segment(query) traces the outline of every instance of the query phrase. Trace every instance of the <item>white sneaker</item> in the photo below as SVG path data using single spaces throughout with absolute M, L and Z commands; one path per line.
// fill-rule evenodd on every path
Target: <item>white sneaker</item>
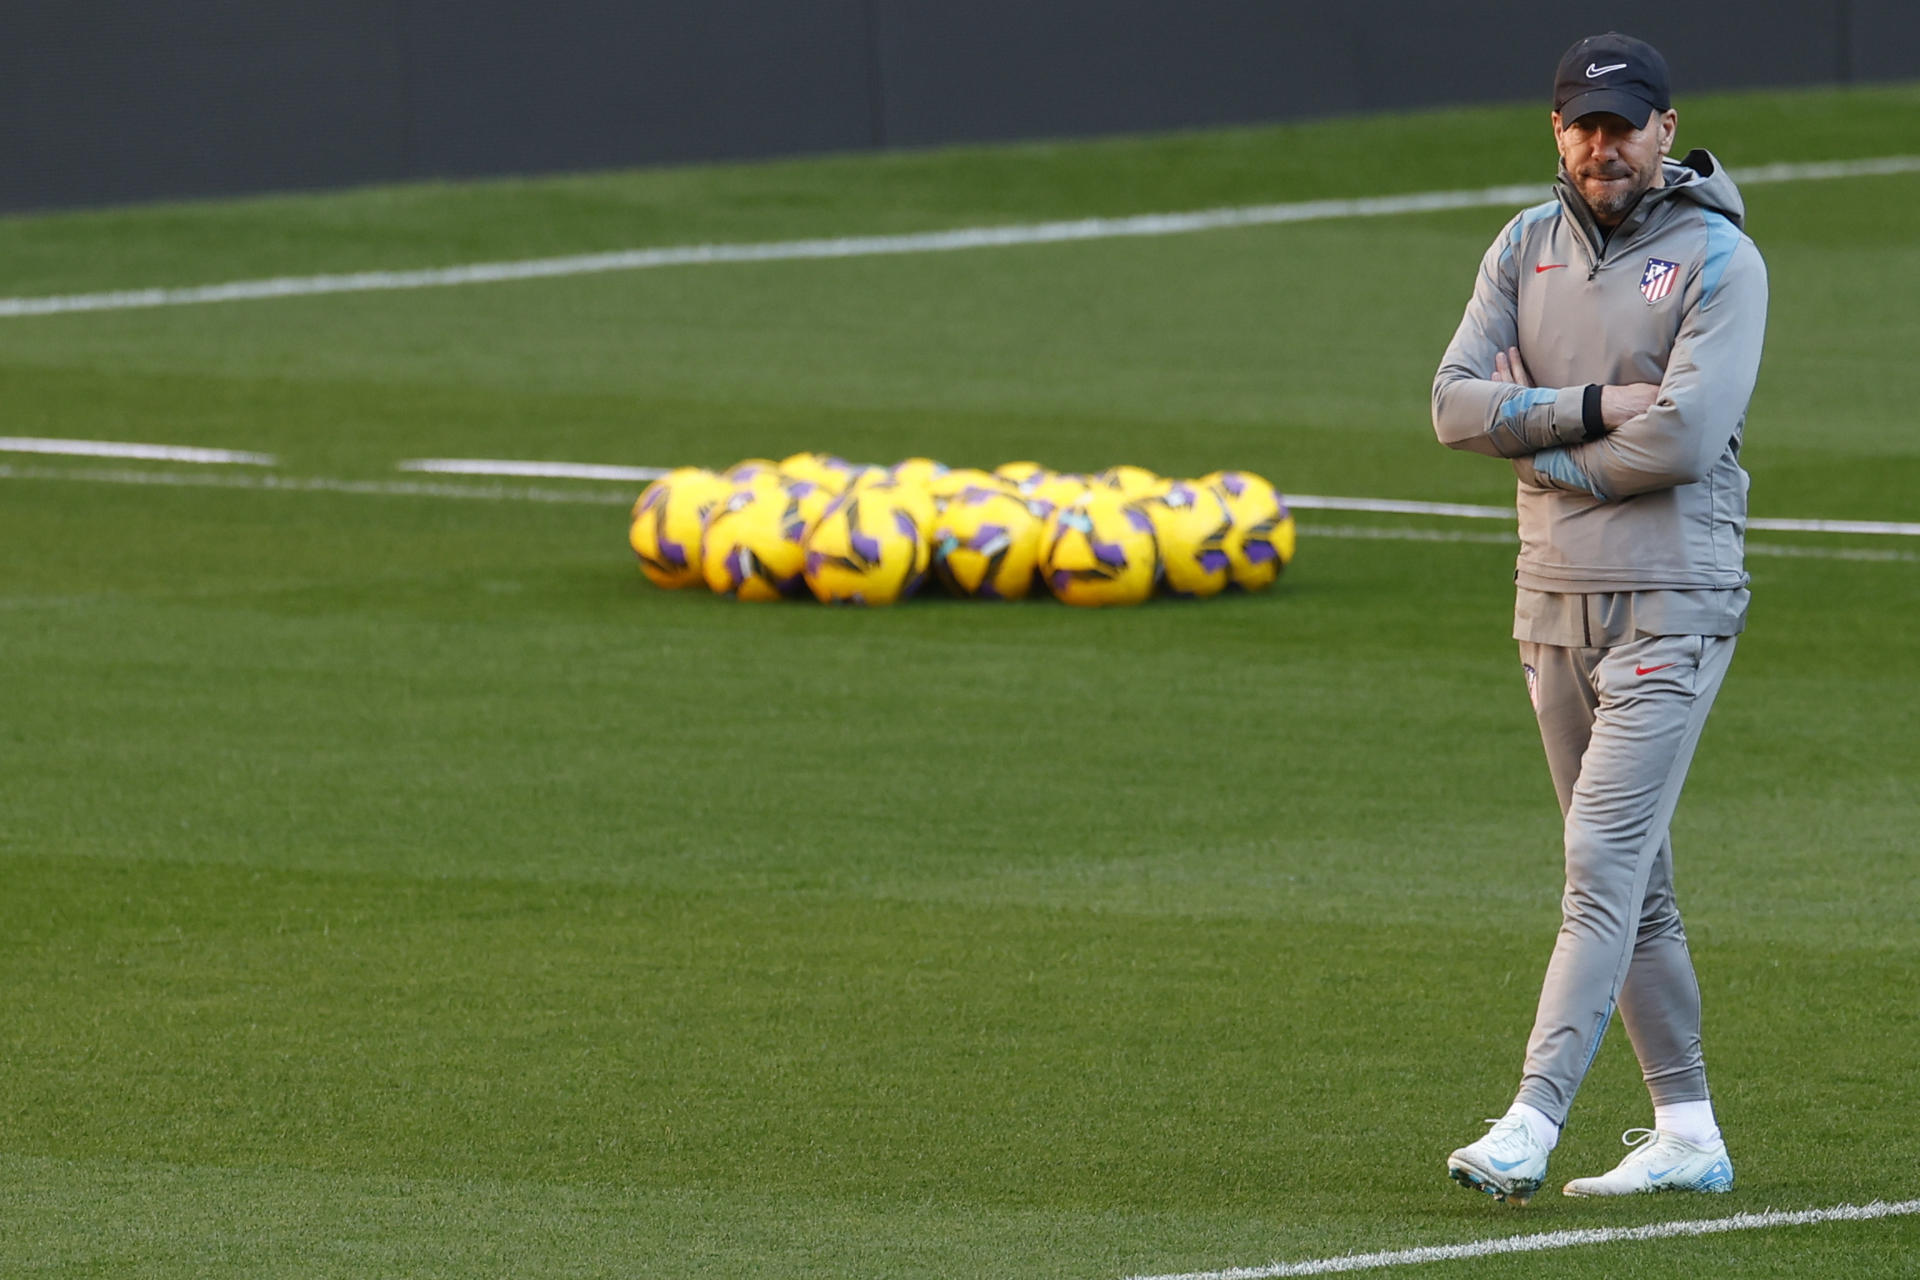
M 1723 1140 L 1717 1138 L 1708 1145 L 1695 1144 L 1672 1134 L 1648 1129 L 1629 1129 L 1623 1136 L 1623 1142 L 1635 1148 L 1612 1171 L 1597 1177 L 1577 1178 L 1565 1184 L 1564 1195 L 1580 1197 L 1617 1196 L 1663 1191 L 1728 1192 L 1734 1185 L 1734 1172 Z
M 1453 1152 L 1447 1160 L 1449 1176 L 1464 1186 L 1480 1190 L 1502 1201 L 1523 1206 L 1545 1181 L 1549 1150 L 1535 1139 L 1525 1122 L 1516 1115 L 1488 1122 L 1494 1126 L 1483 1138 Z

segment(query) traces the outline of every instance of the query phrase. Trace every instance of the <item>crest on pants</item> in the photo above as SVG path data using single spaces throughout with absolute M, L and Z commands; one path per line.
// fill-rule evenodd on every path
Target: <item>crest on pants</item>
M 1678 263 L 1649 257 L 1640 284 L 1640 289 L 1649 304 L 1657 303 L 1670 293 L 1678 275 Z

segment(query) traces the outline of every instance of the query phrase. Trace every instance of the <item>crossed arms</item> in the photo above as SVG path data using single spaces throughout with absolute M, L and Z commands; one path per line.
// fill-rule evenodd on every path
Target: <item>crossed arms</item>
M 1598 386 L 1599 431 L 1585 426 L 1585 439 L 1599 439 L 1647 413 L 1659 399 L 1660 384 L 1649 383 Z M 1609 496 L 1594 487 L 1591 478 L 1562 463 L 1563 448 L 1554 445 L 1531 451 L 1532 456 L 1511 454 L 1514 471 L 1522 481 L 1544 488 L 1580 489 L 1604 500 Z M 1492 383 L 1526 388 L 1535 387 L 1517 346 L 1496 354 Z M 1569 476 L 1569 482 L 1555 481 L 1554 470 Z M 1462 442 L 1461 447 L 1472 448 L 1471 442 Z M 1583 406 L 1586 399 L 1583 387 Z
M 1522 483 L 1610 501 L 1699 481 L 1708 474 L 1740 426 L 1757 374 L 1766 316 L 1767 284 L 1764 266 L 1751 243 L 1730 228 L 1731 248 L 1705 270 L 1669 354 L 1662 382 L 1598 387 L 1597 414 L 1589 411 L 1588 387 L 1536 388 L 1519 352 L 1517 218 L 1487 250 L 1465 315 L 1435 377 L 1432 416 L 1437 436 L 1447 447 L 1509 459 Z

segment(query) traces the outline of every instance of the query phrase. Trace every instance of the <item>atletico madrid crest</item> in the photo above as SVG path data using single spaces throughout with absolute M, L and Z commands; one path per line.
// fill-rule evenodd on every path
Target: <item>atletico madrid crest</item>
M 1650 305 L 1659 302 L 1670 293 L 1678 275 L 1678 263 L 1649 257 L 1640 284 L 1641 291 Z

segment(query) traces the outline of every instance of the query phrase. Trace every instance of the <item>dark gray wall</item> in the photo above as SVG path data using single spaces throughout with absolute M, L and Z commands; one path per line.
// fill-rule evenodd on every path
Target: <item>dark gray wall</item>
M 1279 0 L 805 0 L 172 0 L 14 0 L 0 8 L 0 110 L 8 143 L 0 169 L 0 211 L 398 180 L 587 169 L 680 161 L 1241 123 L 1447 103 L 1545 99 L 1557 54 L 1594 24 L 1531 0 L 1495 0 L 1476 6 L 1421 0 L 1286 3 Z M 1659 44 L 1675 68 L 1677 93 L 1746 86 L 1899 79 L 1920 75 L 1920 5 L 1911 0 L 1753 0 L 1735 9 L 1715 0 L 1615 0 L 1604 22 Z

